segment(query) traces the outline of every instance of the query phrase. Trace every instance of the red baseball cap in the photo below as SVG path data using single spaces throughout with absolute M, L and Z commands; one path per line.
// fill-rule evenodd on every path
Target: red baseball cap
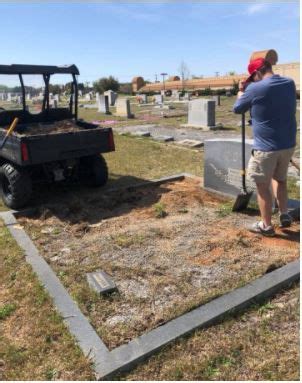
M 251 61 L 250 62 L 248 66 L 248 71 L 250 75 L 246 81 L 251 81 L 252 79 L 252 77 L 256 71 L 257 71 L 262 67 L 264 66 L 265 60 L 264 58 L 258 58 Z

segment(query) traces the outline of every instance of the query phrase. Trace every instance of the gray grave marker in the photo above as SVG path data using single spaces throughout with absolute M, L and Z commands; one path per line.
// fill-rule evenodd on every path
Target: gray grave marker
M 90 287 L 100 294 L 104 294 L 112 292 L 117 290 L 117 286 L 111 278 L 106 272 L 102 271 L 98 271 L 98 272 L 87 273 L 87 280 Z
M 236 139 L 215 139 L 205 140 L 204 145 L 204 187 L 236 197 L 242 190 L 241 175 L 241 138 Z M 246 143 L 246 166 L 247 166 L 251 153 L 253 140 L 247 138 Z M 255 190 L 255 184 L 251 181 L 247 179 L 247 190 Z
M 199 127 L 205 130 L 209 130 L 215 128 L 215 101 L 207 99 L 197 99 L 189 101 L 188 112 L 188 123 L 184 126 L 191 127 Z
M 109 104 L 110 106 L 114 106 L 117 99 L 117 93 L 116 93 L 111 90 L 107 90 L 109 91 L 104 92 L 104 95 L 108 96 Z

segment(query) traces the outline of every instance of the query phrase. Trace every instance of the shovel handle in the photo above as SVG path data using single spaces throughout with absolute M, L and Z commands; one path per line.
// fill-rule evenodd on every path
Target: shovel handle
M 245 171 L 246 173 L 245 166 L 245 113 L 242 113 L 241 119 L 242 117 L 241 125 L 242 145 L 242 167 L 241 171 L 242 181 L 242 187 L 244 192 L 246 192 L 246 182 Z
M 8 137 L 14 130 L 15 129 L 18 122 L 18 118 L 14 118 L 14 119 L 9 128 L 6 134 L 6 137 Z
M 14 118 L 14 119 L 6 133 L 3 140 L 0 145 L 0 150 L 5 144 L 7 139 L 12 133 L 16 127 L 19 120 L 18 118 Z

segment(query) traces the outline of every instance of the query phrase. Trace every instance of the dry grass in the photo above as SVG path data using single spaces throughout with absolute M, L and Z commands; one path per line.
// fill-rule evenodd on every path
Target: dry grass
M 36 217 L 20 219 L 20 223 L 25 226 L 42 254 L 57 273 L 66 287 L 109 347 L 113 348 L 215 297 L 242 285 L 265 273 L 269 269 L 283 265 L 299 256 L 299 225 L 295 223 L 291 229 L 283 232 L 279 231 L 276 239 L 260 238 L 244 229 L 246 222 L 254 220 L 253 216 L 238 214 L 229 214 L 222 201 L 200 190 L 200 181 L 187 180 L 131 191 L 105 193 L 84 198 L 79 195 L 72 198 L 62 197 L 40 207 L 40 212 Z M 101 299 L 89 289 L 85 274 L 99 269 L 103 270 L 114 277 L 120 292 Z
M 90 362 L 86 359 L 65 327 L 61 318 L 55 310 L 51 300 L 26 262 L 22 253 L 0 221 L 0 309 L 0 380 L 54 380 L 58 379 L 69 380 L 89 380 L 94 379 L 93 371 Z
M 251 309 L 247 312 L 234 318 L 230 318 L 218 325 L 207 329 L 198 331 L 193 335 L 186 339 L 181 340 L 171 346 L 167 347 L 144 364 L 139 366 L 134 372 L 118 377 L 122 380 L 173 380 L 194 380 L 198 381 L 207 380 L 239 381 L 284 380 L 292 381 L 299 380 L 299 287 L 294 287 L 290 290 L 282 293 L 273 299 Z

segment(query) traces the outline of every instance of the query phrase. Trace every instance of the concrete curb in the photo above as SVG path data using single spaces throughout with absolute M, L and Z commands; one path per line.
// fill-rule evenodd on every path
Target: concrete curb
M 57 309 L 62 316 L 69 330 L 76 339 L 84 354 L 90 357 L 94 363 L 95 372 L 98 379 L 109 379 L 116 373 L 129 370 L 136 366 L 139 362 L 147 358 L 166 345 L 196 330 L 213 324 L 220 320 L 227 314 L 238 312 L 255 302 L 270 297 L 280 290 L 289 286 L 294 282 L 299 280 L 300 275 L 299 268 L 299 260 L 290 263 L 257 279 L 243 287 L 237 289 L 191 311 L 131 341 L 127 344 L 110 351 L 108 349 L 90 324 L 88 320 L 81 312 L 51 268 L 40 254 L 34 244 L 24 230 L 18 224 L 16 217 L 22 215 L 22 212 L 9 211 L 0 213 L 0 215 L 11 234 L 25 253 L 27 262 L 31 264 L 39 279 L 52 298 Z M 134 190 L 138 188 L 153 185 L 190 178 L 199 178 L 187 173 L 182 173 L 174 176 L 162 178 L 152 181 L 148 181 L 129 187 L 117 188 L 109 190 Z

